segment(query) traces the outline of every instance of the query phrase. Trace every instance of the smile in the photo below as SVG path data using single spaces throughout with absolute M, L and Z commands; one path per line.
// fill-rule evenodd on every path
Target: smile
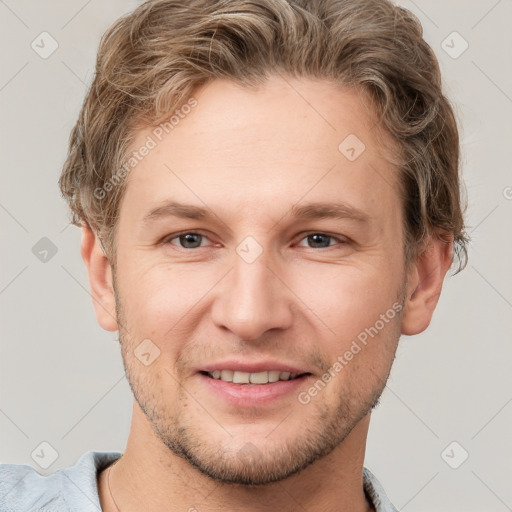
M 304 373 L 292 373 L 284 371 L 274 370 L 255 372 L 251 373 L 243 371 L 234 370 L 215 370 L 211 372 L 200 372 L 212 378 L 236 384 L 266 384 L 275 382 L 292 380 L 306 374 Z

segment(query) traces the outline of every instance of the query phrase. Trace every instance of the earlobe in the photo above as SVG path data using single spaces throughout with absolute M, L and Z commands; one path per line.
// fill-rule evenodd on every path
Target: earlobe
M 112 274 L 110 262 L 104 252 L 99 239 L 87 223 L 82 223 L 82 231 L 81 254 L 87 268 L 92 297 L 98 323 L 106 330 L 111 331 L 117 331 L 118 327 L 116 310 L 115 297 L 112 282 Z
M 439 298 L 445 276 L 451 265 L 453 252 L 453 238 L 449 239 L 437 237 L 431 237 L 428 241 L 424 250 L 411 265 L 408 276 L 407 289 L 402 320 L 402 334 L 413 335 L 423 332 L 429 325 Z

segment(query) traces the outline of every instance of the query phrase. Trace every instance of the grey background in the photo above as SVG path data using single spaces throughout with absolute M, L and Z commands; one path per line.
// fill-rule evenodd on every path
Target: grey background
M 87 450 L 123 451 L 129 428 L 132 398 L 124 373 L 115 333 L 105 332 L 96 324 L 85 269 L 79 254 L 80 230 L 69 225 L 66 208 L 56 185 L 66 152 L 68 137 L 93 73 L 96 48 L 102 34 L 117 17 L 133 9 L 139 2 L 115 0 L 106 1 L 0 1 L 0 42 L 2 49 L 0 84 L 1 128 L 0 255 L 0 462 L 31 464 L 44 475 L 72 464 Z M 511 245 L 512 197 L 511 151 L 512 75 L 510 66 L 512 1 L 403 1 L 399 3 L 414 12 L 423 23 L 426 38 L 439 57 L 447 94 L 455 104 L 461 130 L 464 175 L 468 194 L 468 222 L 472 240 L 469 266 L 460 274 L 447 279 L 431 327 L 418 337 L 402 337 L 392 374 L 371 424 L 365 465 L 377 475 L 396 507 L 408 511 L 512 511 L 512 376 L 511 367 L 512 249 Z M 43 30 L 49 32 L 60 46 L 47 60 L 40 57 L 30 46 Z M 30 455 L 39 450 L 41 442 L 48 442 L 59 455 L 46 470 Z M 464 43 L 451 32 L 457 31 L 470 46 L 457 58 L 452 57 Z M 465 449 L 470 457 L 456 469 L 448 466 L 460 464 Z M 451 57 L 442 47 L 451 46 Z

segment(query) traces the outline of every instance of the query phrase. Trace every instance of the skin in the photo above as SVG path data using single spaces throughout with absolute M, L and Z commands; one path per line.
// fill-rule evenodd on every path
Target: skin
M 216 80 L 193 93 L 199 104 L 131 171 L 120 208 L 115 272 L 92 229 L 83 224 L 82 255 L 87 267 L 98 321 L 105 330 L 119 331 L 124 366 L 135 397 L 131 428 L 125 452 L 117 464 L 98 476 L 101 507 L 108 512 L 117 510 L 107 487 L 107 475 L 116 504 L 124 512 L 141 510 L 348 511 L 373 511 L 363 492 L 362 469 L 371 410 L 384 388 L 401 334 L 410 335 L 422 332 L 430 323 L 452 255 L 452 245 L 428 238 L 425 251 L 406 268 L 403 253 L 403 220 L 391 142 L 379 129 L 368 102 L 358 93 L 324 81 L 272 77 L 259 89 L 245 89 L 225 80 Z M 205 365 L 230 358 L 253 362 L 265 359 L 293 364 L 311 373 L 297 390 L 263 406 L 237 408 L 212 392 L 198 372 Z M 403 307 L 307 405 L 299 402 L 298 394 L 309 389 L 365 329 L 374 325 L 395 303 Z M 293 206 L 326 201 L 348 204 L 364 213 L 366 223 L 349 218 L 297 219 L 289 215 Z M 212 219 L 186 219 L 169 216 L 143 223 L 146 213 L 170 200 L 209 208 Z M 367 147 L 355 161 L 349 161 L 337 148 L 348 134 L 355 134 Z M 140 363 L 133 351 L 148 338 L 161 353 L 149 366 Z M 250 264 L 235 250 L 250 235 L 263 252 Z M 152 129 L 140 127 L 133 148 L 142 146 Z M 192 241 L 176 237 L 184 232 L 199 233 Z M 315 233 L 325 234 L 319 238 L 307 237 Z

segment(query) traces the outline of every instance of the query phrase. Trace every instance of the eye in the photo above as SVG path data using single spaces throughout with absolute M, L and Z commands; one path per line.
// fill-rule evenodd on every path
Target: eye
M 174 240 L 178 240 L 181 248 L 186 249 L 194 249 L 202 246 L 201 242 L 207 238 L 203 235 L 195 232 L 185 232 L 164 240 L 163 243 L 168 243 L 174 245 L 179 245 L 173 242 Z
M 185 232 L 170 236 L 164 239 L 161 243 L 175 245 L 181 248 L 187 250 L 195 249 L 206 246 L 202 242 L 209 239 L 205 235 L 195 232 Z M 307 241 L 309 248 L 320 249 L 326 249 L 336 244 L 335 242 L 345 245 L 346 241 L 328 234 L 319 232 L 315 233 L 311 233 L 302 238 L 298 245 L 301 246 L 303 241 Z
M 346 243 L 345 241 L 330 235 L 323 233 L 310 233 L 301 240 L 306 240 L 312 244 L 312 248 L 327 248 L 331 246 L 330 241 L 333 240 L 337 241 L 343 244 Z

